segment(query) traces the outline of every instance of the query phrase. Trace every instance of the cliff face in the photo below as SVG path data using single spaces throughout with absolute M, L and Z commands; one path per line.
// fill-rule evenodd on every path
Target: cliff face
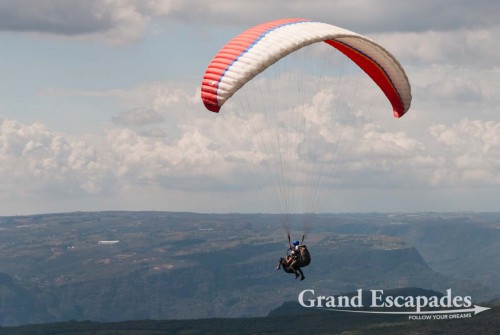
M 3 316 L 11 316 L 3 322 L 8 325 L 59 320 L 78 320 L 111 321 L 137 319 L 167 319 L 233 317 L 265 315 L 272 308 L 280 304 L 285 299 L 296 299 L 298 292 L 306 287 L 314 287 L 329 292 L 341 292 L 353 287 L 390 287 L 394 285 L 416 285 L 423 282 L 428 283 L 433 274 L 427 267 L 417 252 L 412 248 L 393 250 L 376 250 L 357 248 L 338 249 L 332 255 L 328 249 L 318 245 L 311 266 L 303 269 L 307 277 L 304 282 L 295 281 L 293 275 L 274 270 L 276 256 L 281 255 L 274 252 L 272 257 L 260 254 L 257 247 L 255 251 L 255 260 L 245 261 L 250 246 L 232 248 L 226 251 L 232 255 L 241 255 L 233 260 L 224 259 L 220 254 L 193 254 L 183 260 L 193 262 L 191 266 L 161 270 L 152 268 L 136 269 L 105 278 L 98 276 L 81 281 L 73 280 L 35 292 L 22 291 L 10 300 L 4 300 Z M 8 311 L 8 306 L 16 307 L 21 313 Z M 19 305 L 19 301 L 24 301 L 26 306 Z M 34 303 L 40 299 L 44 303 Z
M 24 287 L 8 274 L 0 273 L 0 325 L 7 326 L 30 323 L 54 321 L 54 319 L 48 312 L 45 304 L 38 299 L 35 292 Z
M 500 269 L 500 213 L 420 213 L 402 214 L 377 214 L 362 217 L 364 222 L 357 222 L 354 215 L 342 218 L 342 222 L 333 225 L 327 222 L 322 223 L 322 228 L 339 234 L 360 235 L 369 236 L 376 235 L 393 236 L 416 248 L 429 267 L 446 276 L 458 278 L 464 281 L 469 281 L 470 285 L 459 285 L 463 291 L 474 291 L 476 298 L 482 300 L 487 300 L 496 295 L 500 294 L 500 272 L 492 269 Z

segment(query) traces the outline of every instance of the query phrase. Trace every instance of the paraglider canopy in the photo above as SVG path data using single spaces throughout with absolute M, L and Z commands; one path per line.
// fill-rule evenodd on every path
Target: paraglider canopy
M 411 101 L 411 88 L 407 77 L 402 67 L 393 55 L 380 45 L 367 37 L 339 27 L 328 24 L 300 18 L 292 18 L 273 21 L 256 26 L 245 31 L 226 44 L 216 55 L 207 68 L 202 82 L 201 97 L 207 109 L 213 112 L 218 112 L 225 102 L 238 90 L 258 74 L 287 55 L 306 46 L 319 42 L 325 42 L 340 51 L 360 67 L 379 87 L 392 105 L 394 116 L 399 118 L 408 111 Z
M 304 219 L 305 232 L 315 213 L 322 209 L 322 205 L 327 204 L 342 181 L 339 171 L 346 166 L 348 161 L 339 158 L 342 152 L 356 152 L 344 149 L 345 140 L 358 141 L 363 138 L 350 119 L 355 119 L 367 109 L 372 109 L 369 99 L 381 99 L 383 104 L 390 103 L 395 117 L 399 118 L 407 112 L 411 103 L 411 87 L 404 70 L 396 58 L 381 45 L 367 37 L 336 26 L 301 18 L 287 18 L 260 24 L 245 31 L 227 43 L 215 56 L 209 64 L 203 76 L 201 88 L 201 98 L 207 110 L 218 113 L 226 102 L 230 101 L 219 119 L 235 114 L 227 119 L 228 127 L 245 125 L 248 129 L 237 133 L 247 142 L 241 153 L 247 153 L 249 162 L 261 170 L 255 181 L 261 182 L 261 189 L 270 191 L 277 211 L 282 214 L 282 221 L 290 243 L 291 222 Z M 355 70 L 343 72 L 338 62 L 330 62 L 337 57 Z M 360 81 L 369 85 L 369 91 L 356 90 Z M 365 103 L 364 108 L 356 108 L 351 103 L 357 101 Z M 362 80 L 354 79 L 353 73 L 359 74 Z M 348 149 L 357 149 L 356 145 L 352 144 Z M 296 213 L 305 215 L 295 217 Z

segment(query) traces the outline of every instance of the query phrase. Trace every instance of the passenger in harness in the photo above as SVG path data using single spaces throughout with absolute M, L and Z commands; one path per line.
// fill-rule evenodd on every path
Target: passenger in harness
M 283 268 L 283 270 L 287 273 L 295 273 L 296 271 L 290 267 L 290 266 L 294 259 L 294 252 L 292 252 L 292 254 L 286 256 L 286 258 L 280 258 L 278 265 L 276 269 L 277 270 Z

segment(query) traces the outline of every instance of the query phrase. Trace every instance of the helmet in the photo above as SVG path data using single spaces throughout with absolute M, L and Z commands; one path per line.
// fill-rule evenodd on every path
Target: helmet
M 297 240 L 295 240 L 293 243 L 294 246 L 297 246 L 301 243 Z

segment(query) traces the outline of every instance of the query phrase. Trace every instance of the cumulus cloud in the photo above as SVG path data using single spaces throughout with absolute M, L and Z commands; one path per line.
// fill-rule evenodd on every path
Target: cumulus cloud
M 500 32 L 500 25 L 494 25 L 486 29 L 480 28 L 459 27 L 455 30 L 443 31 L 438 31 L 432 30 L 424 32 L 399 32 L 383 34 L 377 34 L 372 37 L 384 45 L 390 46 L 390 51 L 409 64 L 438 64 L 442 66 L 453 66 L 483 69 L 488 68 L 497 64 L 500 47 L 495 43 L 497 34 Z
M 232 163 L 226 163 L 223 158 L 224 153 L 209 148 L 212 142 L 208 135 L 201 132 L 194 126 L 184 125 L 182 133 L 174 143 L 155 135 L 162 132 L 161 128 L 147 132 L 146 136 L 130 129 L 122 128 L 109 129 L 103 136 L 92 136 L 86 135 L 76 136 L 51 130 L 39 123 L 28 125 L 7 119 L 0 119 L 0 176 L 4 194 L 19 192 L 24 194 L 45 193 L 55 196 L 66 196 L 114 194 L 133 188 L 147 189 L 158 185 L 165 189 L 203 190 L 222 186 L 232 178 L 230 172 Z M 211 169 L 215 165 L 218 169 Z
M 489 186 L 496 185 L 500 185 L 500 177 L 498 173 L 500 169 L 500 122 L 463 119 L 459 122 L 449 126 L 441 124 L 434 125 L 430 127 L 429 132 L 442 146 L 440 149 L 444 157 L 448 157 L 439 166 L 432 179 L 433 183 L 439 184 L 442 183 L 450 185 L 456 184 Z M 445 151 L 453 153 L 452 155 L 446 155 Z
M 106 156 L 99 153 L 98 145 L 88 141 L 52 131 L 43 125 L 38 123 L 30 125 L 25 125 L 13 120 L 0 119 L 0 159 L 2 163 L 0 176 L 2 180 L 0 184 L 10 193 L 23 192 L 29 193 L 33 191 L 41 192 L 74 194 L 82 192 L 93 194 L 103 192 L 111 186 L 107 183 L 111 181 L 112 171 L 108 170 L 109 165 Z
M 302 115 L 290 129 L 279 116 L 273 124 L 261 113 L 241 113 L 229 105 L 222 115 L 203 113 L 201 103 L 174 115 L 179 132 L 175 138 L 167 139 L 169 115 L 163 113 L 164 121 L 149 132 L 120 127 L 108 129 L 102 136 L 72 135 L 54 131 L 41 124 L 24 124 L 4 118 L 0 123 L 0 182 L 4 193 L 54 194 L 67 199 L 80 195 L 93 196 L 139 194 L 153 190 L 162 194 L 171 194 L 175 192 L 229 194 L 243 190 L 249 192 L 255 189 L 262 195 L 271 188 L 271 198 L 277 199 L 283 180 L 290 186 L 290 201 L 300 201 L 291 194 L 316 187 L 326 190 L 315 194 L 328 198 L 334 190 L 363 188 L 384 189 L 417 189 L 439 187 L 456 188 L 500 185 L 497 172 L 500 168 L 500 122 L 464 119 L 452 125 L 436 124 L 429 127 L 428 134 L 435 140 L 429 145 L 405 131 L 385 128 L 380 118 L 373 116 L 373 111 L 351 106 L 339 111 L 340 118 L 326 120 L 318 111 L 331 109 L 338 104 L 333 91 L 321 91 L 307 99 Z M 298 133 L 304 123 L 312 136 L 305 136 Z M 285 128 L 293 132 L 294 136 L 278 138 Z M 296 167 L 280 172 L 282 162 Z M 180 107 L 184 102 L 180 102 L 169 107 Z M 277 158 L 281 154 L 286 155 L 285 159 Z
M 448 126 L 442 124 L 429 126 L 428 134 L 414 133 L 401 121 L 392 118 L 386 99 L 359 70 L 356 74 L 349 63 L 341 80 L 329 78 L 325 71 L 321 81 L 316 78 L 296 78 L 297 72 L 279 76 L 280 70 L 256 79 L 237 94 L 224 106 L 223 112 L 217 115 L 205 112 L 195 89 L 184 89 L 182 83 L 172 82 L 142 84 L 133 88 L 98 92 L 57 90 L 47 91 L 45 94 L 111 97 L 130 110 L 115 117 L 114 121 L 119 127 L 108 130 L 104 138 L 99 140 L 100 162 L 106 162 L 107 179 L 101 179 L 124 188 L 158 185 L 165 189 L 209 191 L 214 192 L 275 186 L 284 181 L 297 188 L 310 186 L 311 180 L 324 186 L 390 188 L 411 187 L 464 186 L 473 183 L 482 186 L 497 167 L 492 158 L 482 158 L 483 171 L 472 169 L 465 161 L 467 150 L 448 150 L 448 146 L 465 137 L 461 133 L 475 125 L 477 132 L 485 135 L 483 142 L 491 147 L 487 153 L 484 148 L 479 154 L 496 157 L 497 139 L 494 135 L 498 128 L 494 123 Z M 475 100 L 464 93 L 466 88 L 480 95 L 480 99 L 496 98 L 491 88 L 486 88 L 494 77 L 475 75 L 476 82 L 461 80 L 450 86 L 439 84 L 447 74 L 430 68 L 428 75 L 430 87 L 427 94 L 433 98 Z M 299 167 L 284 175 L 279 171 L 281 163 L 275 159 L 284 154 L 284 163 Z M 296 106 L 292 121 L 287 114 L 275 107 L 284 104 Z M 303 87 L 297 92 L 297 82 L 311 83 L 311 91 Z M 456 97 L 456 85 L 461 85 L 465 89 Z M 464 146 L 474 141 L 469 140 L 459 143 Z M 274 106 L 268 112 L 265 106 Z M 255 183 L 255 178 L 260 179 L 261 184 Z

